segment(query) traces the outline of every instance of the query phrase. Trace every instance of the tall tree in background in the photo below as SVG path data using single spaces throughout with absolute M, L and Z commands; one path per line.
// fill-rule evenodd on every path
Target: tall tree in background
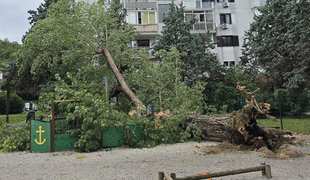
M 190 30 L 195 22 L 198 20 L 193 16 L 187 21 L 185 21 L 184 7 L 181 3 L 179 7 L 171 3 L 170 8 L 168 14 L 163 17 L 163 21 L 166 27 L 162 32 L 162 34 L 157 35 L 157 40 L 152 48 L 156 51 L 163 50 L 169 51 L 171 47 L 176 47 L 181 53 L 185 52 L 188 54 L 182 58 L 183 64 L 182 69 L 184 70 L 181 75 L 183 80 L 187 85 L 191 85 L 199 79 L 204 79 L 208 78 L 210 80 L 221 75 L 222 69 L 217 60 L 215 55 L 210 50 L 215 48 L 215 43 L 211 42 L 210 34 L 207 31 L 206 35 L 196 34 L 190 34 Z
M 3 63 L 0 64 L 0 72 L 2 72 L 4 76 L 4 80 L 1 84 L 1 89 L 4 89 L 6 92 L 6 122 L 9 123 L 9 119 L 10 103 L 10 98 L 11 90 L 16 86 L 17 74 L 18 69 L 17 64 L 16 66 L 17 61 L 10 61 L 10 62 L 5 64 Z
M 0 63 L 7 63 L 14 60 L 14 53 L 16 53 L 20 47 L 20 46 L 21 45 L 16 42 L 11 42 L 7 39 L 1 40 L 0 38 Z
M 9 110 L 10 104 L 10 98 L 11 90 L 16 86 L 17 74 L 18 69 L 16 65 L 15 57 L 15 53 L 17 52 L 21 45 L 16 42 L 11 42 L 7 40 L 9 39 L 3 39 L 5 40 L 0 40 L 0 72 L 3 73 L 4 82 L 0 82 L 1 88 L 2 89 L 6 91 L 6 121 L 8 124 L 9 120 L 9 114 L 10 108 Z
M 309 17 L 310 11 L 310 2 L 307 0 L 267 0 L 265 6 L 258 8 L 259 14 L 254 16 L 254 22 L 250 24 L 250 29 L 246 31 L 241 60 L 241 63 L 249 68 L 249 73 L 257 73 L 263 70 L 281 85 L 291 92 L 310 92 L 310 38 L 310 21 Z

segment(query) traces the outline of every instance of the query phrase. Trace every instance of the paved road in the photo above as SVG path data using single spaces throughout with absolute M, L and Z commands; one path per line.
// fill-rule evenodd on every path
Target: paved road
M 18 123 L 14 124 L 10 124 L 11 127 L 16 127 L 17 125 L 21 126 L 24 125 L 22 126 L 26 125 L 26 119 L 25 121 Z

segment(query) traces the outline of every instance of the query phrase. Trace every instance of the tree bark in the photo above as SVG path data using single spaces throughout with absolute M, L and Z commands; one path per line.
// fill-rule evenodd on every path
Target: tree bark
M 9 123 L 9 118 L 10 104 L 10 89 L 7 90 L 6 99 L 6 122 Z
M 143 111 L 148 112 L 146 106 L 144 106 L 142 102 L 136 97 L 134 93 L 130 90 L 121 74 L 115 64 L 113 59 L 108 50 L 107 47 L 104 46 L 103 49 L 104 54 L 106 57 L 109 65 L 117 79 L 122 88 L 126 95 L 130 98 L 133 103 L 137 108 L 142 110 Z
M 193 128 L 197 122 L 198 127 L 203 131 L 205 137 L 213 137 L 223 141 L 227 141 L 231 143 L 239 144 L 242 143 L 242 139 L 243 139 L 242 135 L 236 132 L 232 127 L 232 121 L 233 117 L 239 112 L 234 112 L 230 113 L 221 115 L 195 115 L 189 116 L 185 118 L 185 123 L 189 126 Z
M 278 135 L 292 135 L 292 131 L 281 131 L 274 129 L 271 130 L 260 127 L 257 124 L 256 118 L 258 114 L 264 114 L 269 119 L 277 122 L 276 118 L 267 114 L 270 108 L 270 104 L 264 103 L 257 103 L 255 97 L 252 95 L 260 89 L 258 89 L 252 92 L 248 92 L 244 90 L 245 86 L 241 86 L 237 82 L 237 88 L 242 95 L 245 99 L 247 103 L 242 110 L 223 115 L 214 115 L 210 116 L 202 115 L 188 116 L 190 117 L 185 118 L 185 123 L 189 126 L 194 128 L 196 124 L 202 129 L 206 137 L 215 137 L 221 140 L 226 141 L 237 144 L 253 145 L 254 149 L 260 147 L 254 147 L 255 144 L 259 144 L 258 141 L 262 142 L 266 145 L 268 149 L 272 150 L 277 149 L 280 145 Z

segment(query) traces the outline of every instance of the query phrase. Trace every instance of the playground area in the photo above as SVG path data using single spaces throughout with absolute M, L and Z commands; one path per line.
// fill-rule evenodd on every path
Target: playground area
M 99 151 L 88 153 L 81 153 L 68 151 L 58 152 L 36 153 L 19 152 L 4 154 L 0 154 L 1 161 L 0 165 L 2 174 L 0 179 L 104 179 L 145 180 L 158 179 L 158 172 L 176 173 L 177 177 L 182 177 L 196 175 L 200 172 L 209 171 L 213 173 L 230 170 L 259 166 L 263 162 L 271 166 L 271 171 L 272 179 L 278 180 L 287 179 L 307 179 L 310 175 L 308 168 L 310 164 L 310 141 L 308 136 L 307 139 L 303 142 L 302 146 L 286 145 L 293 150 L 297 150 L 303 153 L 303 157 L 283 159 L 284 160 L 265 158 L 261 153 L 254 151 L 239 151 L 225 152 L 218 154 L 208 154 L 200 150 L 209 147 L 213 147 L 222 143 L 221 142 L 209 140 L 205 140 L 200 143 L 191 141 L 186 143 L 179 143 L 172 145 L 160 145 L 153 148 L 134 149 L 123 146 L 112 148 L 105 148 Z M 220 177 L 211 179 L 237 179 L 254 180 L 266 179 L 261 172 L 251 172 L 242 174 Z

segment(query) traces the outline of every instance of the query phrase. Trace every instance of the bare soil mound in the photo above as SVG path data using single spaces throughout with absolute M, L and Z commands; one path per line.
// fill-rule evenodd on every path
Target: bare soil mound
M 289 145 L 300 146 L 302 146 L 305 140 L 301 138 L 295 137 L 285 137 L 287 138 L 282 137 L 281 140 L 281 145 L 278 144 L 279 146 L 276 150 L 272 151 L 267 148 L 264 146 L 257 150 L 263 157 L 271 159 L 288 159 L 301 157 L 305 156 L 305 154 L 298 150 L 294 150 L 290 148 L 289 149 Z M 197 147 L 200 151 L 204 153 L 204 155 L 214 154 L 229 153 L 240 152 L 251 151 L 251 148 L 243 145 L 238 145 L 232 144 L 226 141 L 223 142 L 215 146 L 209 146 Z

